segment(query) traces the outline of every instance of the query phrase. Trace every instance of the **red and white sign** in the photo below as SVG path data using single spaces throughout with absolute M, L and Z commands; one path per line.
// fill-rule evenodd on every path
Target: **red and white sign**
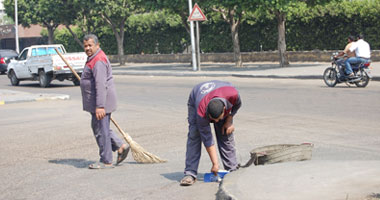
M 205 15 L 204 15 L 202 11 L 197 4 L 196 2 L 188 19 L 188 21 L 203 21 L 207 20 Z

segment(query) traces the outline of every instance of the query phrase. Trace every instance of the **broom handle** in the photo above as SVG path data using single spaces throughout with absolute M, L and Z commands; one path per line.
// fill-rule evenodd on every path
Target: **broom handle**
M 118 124 L 112 117 L 111 115 L 110 119 L 117 128 L 124 138 L 130 145 L 132 141 L 131 135 L 130 137 L 126 132 L 124 132 Z M 77 73 L 71 66 L 59 51 L 58 48 L 55 48 L 55 50 L 57 53 L 61 58 L 64 62 L 69 68 L 78 80 L 80 81 L 81 79 L 79 75 Z

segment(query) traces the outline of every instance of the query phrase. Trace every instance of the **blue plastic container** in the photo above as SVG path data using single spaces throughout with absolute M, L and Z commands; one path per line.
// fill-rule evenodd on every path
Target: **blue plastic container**
M 205 173 L 204 176 L 204 182 L 219 182 L 223 179 L 225 175 L 229 173 L 228 171 L 219 171 L 217 176 L 214 175 L 214 173 Z

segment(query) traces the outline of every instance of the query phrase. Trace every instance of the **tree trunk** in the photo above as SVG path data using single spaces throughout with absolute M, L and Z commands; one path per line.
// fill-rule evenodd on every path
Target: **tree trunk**
M 179 14 L 181 18 L 182 23 L 184 26 L 188 34 L 190 34 L 190 27 L 188 19 L 188 13 L 184 13 L 180 12 Z
M 65 25 L 65 26 L 69 31 L 74 38 L 74 39 L 82 48 L 83 50 L 84 48 L 84 46 L 81 40 L 80 41 L 77 35 L 78 34 L 75 34 L 72 30 L 69 25 Z
M 124 24 L 123 24 L 118 28 L 120 28 L 120 32 L 117 31 L 115 27 L 114 34 L 115 36 L 117 41 L 118 53 L 118 57 L 120 65 L 124 65 L 125 64 L 124 55 L 124 48 L 123 44 L 124 40 Z
M 53 26 L 49 25 L 47 25 L 48 35 L 48 44 L 54 44 L 54 34 L 55 28 Z
M 227 9 L 221 8 L 212 8 L 214 11 L 219 12 L 224 20 L 230 25 L 232 41 L 233 41 L 234 58 L 235 62 L 235 67 L 242 67 L 242 59 L 240 49 L 240 47 L 238 29 L 239 28 L 242 16 L 242 13 L 236 13 L 236 6 L 235 8 L 226 10 Z M 237 19 L 235 19 L 235 15 L 238 15 Z
M 120 65 L 124 65 L 125 64 L 124 55 L 124 48 L 123 44 L 124 40 L 124 35 L 125 29 L 124 31 L 125 23 L 126 19 L 127 21 L 127 17 L 122 18 L 124 19 L 119 19 L 121 20 L 118 27 L 116 27 L 115 22 L 113 22 L 105 13 L 102 17 L 104 18 L 106 22 L 110 25 L 112 30 L 113 30 L 117 43 L 118 51 L 118 58 Z M 116 29 L 119 28 L 119 31 Z
M 230 24 L 231 34 L 233 43 L 234 57 L 235 63 L 235 67 L 242 67 L 242 59 L 240 49 L 239 37 L 238 30 L 240 22 L 239 20 L 235 20 L 233 15 L 234 14 L 230 12 L 229 16 L 230 20 L 229 19 Z
M 119 37 L 115 37 L 117 38 L 118 54 L 119 61 L 120 65 L 124 65 L 125 64 L 124 55 L 124 49 L 123 45 L 124 37 L 124 31 L 122 31 L 123 36 Z
M 285 32 L 285 28 L 286 14 L 279 11 L 277 11 L 276 14 L 277 19 L 278 23 L 278 49 L 280 60 L 280 67 L 285 67 L 289 65 L 289 62 L 288 57 L 286 51 L 286 43 Z

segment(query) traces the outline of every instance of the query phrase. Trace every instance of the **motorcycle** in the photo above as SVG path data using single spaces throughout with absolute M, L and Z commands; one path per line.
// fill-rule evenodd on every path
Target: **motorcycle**
M 335 57 L 338 53 L 334 53 L 331 57 L 332 63 L 331 67 L 326 68 L 323 74 L 323 78 L 326 85 L 330 87 L 334 87 L 336 84 L 345 82 L 349 87 L 354 84 L 358 87 L 365 87 L 368 85 L 369 81 L 372 77 L 371 72 L 369 67 L 371 63 L 370 59 L 366 62 L 353 65 L 352 64 L 352 68 L 354 75 L 353 77 L 349 77 L 345 72 L 345 65 L 343 60 Z

